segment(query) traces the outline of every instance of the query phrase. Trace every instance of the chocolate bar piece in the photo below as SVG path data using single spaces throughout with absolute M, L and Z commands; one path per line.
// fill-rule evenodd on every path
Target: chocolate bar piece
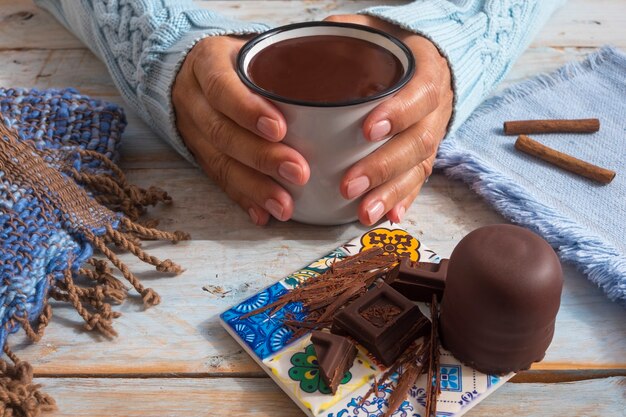
M 356 347 L 348 338 L 320 331 L 314 331 L 311 336 L 311 340 L 313 344 L 322 378 L 330 389 L 333 395 L 336 393 L 338 387 L 346 372 L 351 368 L 357 353 Z
M 441 301 L 444 292 L 449 260 L 443 258 L 439 264 L 424 262 L 412 262 L 406 257 L 402 257 L 399 264 L 393 272 L 389 274 L 385 280 L 390 286 L 412 301 L 430 302 L 434 293 L 437 297 L 438 301 Z
M 430 321 L 422 314 L 417 305 L 383 282 L 379 287 L 373 288 L 334 315 L 333 327 L 347 332 L 379 359 L 384 365 L 389 366 L 397 359 L 412 342 L 430 331 Z

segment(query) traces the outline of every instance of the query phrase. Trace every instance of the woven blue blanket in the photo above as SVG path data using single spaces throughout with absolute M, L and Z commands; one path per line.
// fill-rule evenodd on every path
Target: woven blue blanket
M 0 415 L 36 415 L 40 410 L 53 405 L 50 398 L 38 392 L 37 385 L 31 383 L 32 369 L 11 352 L 7 340 L 10 334 L 22 329 L 33 340 L 39 340 L 52 315 L 48 298 L 70 303 L 85 321 L 86 330 L 98 330 L 106 336 L 116 335 L 110 323 L 120 314 L 111 310 L 110 302 L 122 302 L 128 289 L 111 271 L 113 265 L 140 295 L 148 306 L 159 302 L 159 297 L 151 288 L 145 288 L 109 247 L 114 245 L 133 254 L 162 272 L 179 273 L 181 268 L 169 260 L 162 261 L 145 253 L 137 240 L 144 238 L 169 240 L 175 242 L 189 237 L 181 232 L 167 233 L 136 223 L 146 206 L 171 200 L 164 191 L 154 188 L 145 190 L 129 184 L 121 171 L 114 163 L 120 143 L 120 137 L 126 124 L 124 114 L 118 106 L 83 96 L 72 90 L 37 90 L 0 89 L 0 346 L 14 365 L 0 358 Z M 97 258 L 93 256 L 96 250 L 101 256 Z
M 557 250 L 562 260 L 573 264 L 612 299 L 626 305 L 626 55 L 608 46 L 592 54 L 583 63 L 571 63 L 552 74 L 539 76 L 512 87 L 482 104 L 458 130 L 441 145 L 436 166 L 452 177 L 466 182 L 507 218 L 539 233 Z M 593 134 L 565 134 L 531 135 L 536 140 L 548 146 L 581 159 L 617 172 L 615 179 L 608 185 L 599 185 L 514 150 L 515 137 L 503 135 L 502 124 L 508 120 L 550 119 L 573 119 L 577 118 L 600 118 L 601 130 Z

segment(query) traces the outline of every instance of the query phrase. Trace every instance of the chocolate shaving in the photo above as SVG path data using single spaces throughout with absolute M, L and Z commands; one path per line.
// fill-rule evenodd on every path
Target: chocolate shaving
M 393 365 L 388 368 L 386 372 L 382 375 L 378 381 L 374 380 L 375 385 L 364 395 L 358 405 L 363 405 L 366 400 L 375 392 L 378 392 L 378 383 L 381 383 L 387 380 L 404 365 L 413 362 L 420 361 L 428 349 L 428 343 L 419 343 L 416 341 L 409 346 Z
M 285 320 L 283 323 L 284 325 L 293 329 L 301 329 L 301 328 L 314 330 L 325 327 L 329 326 L 333 323 L 331 321 L 323 322 L 300 321 L 294 320 Z
M 372 248 L 333 263 L 327 271 L 320 275 L 310 278 L 298 287 L 280 297 L 277 301 L 242 315 L 239 319 L 245 319 L 270 309 L 272 316 L 290 302 L 300 302 L 305 307 L 306 315 L 305 320 L 301 321 L 289 320 L 288 325 L 295 330 L 292 340 L 302 336 L 307 330 L 329 328 L 331 323 L 329 321 L 338 310 L 363 294 L 379 278 L 385 275 L 397 265 L 399 259 L 394 255 L 385 255 L 382 248 Z
M 397 383 L 390 396 L 388 403 L 388 408 L 382 417 L 388 417 L 398 410 L 410 389 L 421 375 L 426 371 L 428 384 L 426 396 L 426 405 L 424 417 L 431 417 L 436 416 L 437 404 L 437 398 L 440 393 L 440 383 L 439 360 L 440 348 L 438 330 L 438 305 L 436 295 L 433 295 L 431 306 L 431 330 L 428 340 L 420 344 L 416 340 L 381 377 L 378 381 L 374 380 L 374 384 L 360 400 L 359 404 L 361 407 L 373 393 L 378 391 L 378 383 L 388 380 L 396 372 L 402 371 Z
M 401 376 L 388 401 L 388 408 L 383 417 L 390 417 L 401 405 L 404 400 L 409 389 L 416 381 L 421 371 L 420 367 L 415 364 L 411 364 L 404 371 Z
M 347 303 L 351 299 L 363 294 L 366 290 L 365 282 L 360 282 L 353 287 L 349 288 L 339 295 L 335 299 L 315 321 L 319 324 L 327 322 L 326 327 L 330 327 L 332 320 L 329 323 L 328 319 L 332 319 L 332 317 L 336 311 Z M 290 341 L 301 337 L 307 330 L 303 328 L 295 331 Z M 319 325 L 317 328 L 321 328 Z
M 432 324 L 431 330 L 430 341 L 429 363 L 428 372 L 425 417 L 436 416 L 437 403 L 437 399 L 440 389 L 439 354 L 440 356 L 438 329 L 438 316 L 439 312 L 438 307 L 437 298 L 435 294 L 433 294 L 430 308 Z M 435 380 L 433 385 L 433 372 L 435 376 Z

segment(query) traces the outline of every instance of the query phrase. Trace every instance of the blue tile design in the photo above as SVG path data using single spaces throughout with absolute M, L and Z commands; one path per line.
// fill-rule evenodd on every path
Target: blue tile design
M 409 395 L 414 398 L 416 402 L 424 407 L 426 406 L 426 396 L 427 392 L 425 388 L 419 387 L 415 385 L 409 389 Z
M 281 281 L 287 288 L 295 288 L 303 282 L 312 277 L 319 275 L 327 270 L 335 260 L 343 258 L 346 256 L 344 252 L 339 249 L 336 249 L 325 256 L 314 262 L 313 262 L 306 267 L 294 272 Z
M 500 377 L 495 375 L 487 375 L 487 386 L 488 388 L 496 384 L 500 381 Z
M 282 324 L 286 315 L 290 315 L 296 320 L 304 319 L 304 313 L 302 305 L 298 303 L 290 303 L 276 313 L 271 315 L 271 309 L 245 319 L 240 319 L 240 317 L 251 311 L 272 303 L 279 299 L 287 290 L 282 284 L 276 283 L 223 313 L 220 317 L 258 357 L 262 360 L 284 347 L 292 336 L 292 332 Z
M 473 391 L 468 391 L 461 395 L 460 399 L 458 402 L 462 407 L 466 406 L 477 399 L 480 395 L 476 390 L 471 390 Z
M 462 390 L 461 366 L 457 365 L 440 365 L 440 387 L 442 391 L 461 392 Z
M 325 417 L 380 417 L 386 412 L 388 405 L 386 395 L 384 396 L 372 396 L 361 405 L 360 404 L 361 396 L 354 398 L 352 398 L 345 408 L 337 412 L 336 414 L 331 412 Z M 393 413 L 393 416 L 402 417 L 420 417 L 420 414 L 416 412 L 415 407 L 408 401 L 404 401 L 396 412 Z

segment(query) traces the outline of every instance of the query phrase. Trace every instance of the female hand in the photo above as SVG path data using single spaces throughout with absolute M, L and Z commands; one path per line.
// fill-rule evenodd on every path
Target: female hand
M 177 127 L 185 143 L 205 172 L 219 184 L 229 197 L 240 205 L 257 225 L 267 224 L 270 214 L 281 221 L 289 220 L 293 211 L 293 201 L 289 193 L 272 178 L 279 178 L 301 186 L 308 181 L 310 173 L 308 164 L 298 152 L 280 142 L 286 134 L 286 123 L 282 114 L 268 101 L 250 91 L 240 80 L 235 71 L 235 61 L 237 53 L 245 41 L 239 38 L 226 36 L 204 38 L 194 46 L 186 58 L 176 78 L 172 92 Z
M 376 151 L 351 167 L 342 179 L 341 190 L 344 197 L 350 199 L 364 195 L 358 213 L 360 221 L 366 225 L 372 225 L 386 214 L 389 220 L 399 222 L 406 211 L 418 194 L 424 182 L 430 175 L 439 144 L 445 134 L 452 111 L 453 96 L 450 72 L 446 59 L 442 57 L 435 46 L 425 38 L 373 17 L 358 15 L 336 15 L 325 19 L 329 21 L 360 24 L 380 29 L 401 39 L 412 50 L 416 63 L 416 71 L 411 81 L 398 93 L 378 106 L 368 115 L 363 125 L 364 136 L 372 142 L 391 135 L 396 135 Z

